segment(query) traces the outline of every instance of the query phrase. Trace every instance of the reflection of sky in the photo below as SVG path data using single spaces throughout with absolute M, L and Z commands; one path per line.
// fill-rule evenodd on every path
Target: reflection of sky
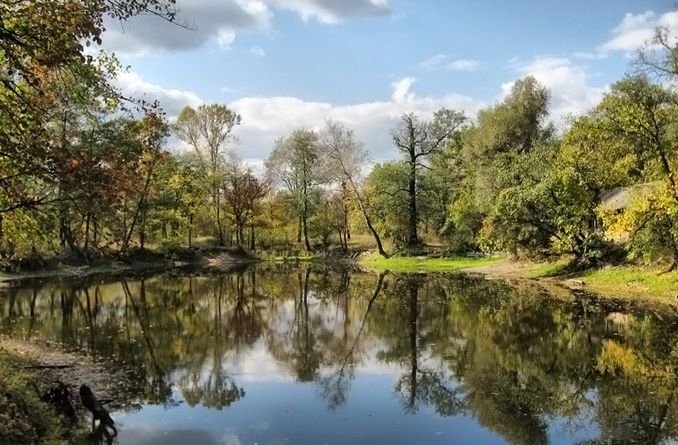
M 190 408 L 185 404 L 169 409 L 157 406 L 146 407 L 139 412 L 116 415 L 116 421 L 120 426 L 120 443 L 129 444 L 179 443 L 264 444 L 325 444 L 366 443 L 403 444 L 470 443 L 487 444 L 504 443 L 499 437 L 479 426 L 470 417 L 439 418 L 431 408 L 423 408 L 415 415 L 405 415 L 398 400 L 393 397 L 393 383 L 396 375 L 371 375 L 359 373 L 353 382 L 346 405 L 330 412 L 318 394 L 316 385 L 291 382 L 257 382 L 246 386 L 246 396 L 230 407 L 221 411 L 200 407 Z
M 370 323 L 385 310 L 375 305 L 369 322 L 363 325 L 368 297 L 352 299 L 345 309 L 341 299 L 311 291 L 306 298 L 308 313 L 306 325 L 293 298 L 280 297 L 258 302 L 257 314 L 264 320 L 265 329 L 249 342 L 233 342 L 236 326 L 228 315 L 233 312 L 235 299 L 225 293 L 218 305 L 210 279 L 193 279 L 197 296 L 193 301 L 200 311 L 194 318 L 184 313 L 179 326 L 195 326 L 191 324 L 216 319 L 217 307 L 224 332 L 231 336 L 201 343 L 202 335 L 214 335 L 207 326 L 201 325 L 191 343 L 176 346 L 185 353 L 167 369 L 167 380 L 173 384 L 172 398 L 181 402 L 176 406 L 147 406 L 137 412 L 115 412 L 114 417 L 119 427 L 121 444 L 190 444 L 367 443 L 466 443 L 483 444 L 503 443 L 504 439 L 491 432 L 493 411 L 471 410 L 478 417 L 467 416 L 443 417 L 435 412 L 432 401 L 416 401 L 421 409 L 408 415 L 403 408 L 407 396 L 410 359 L 406 326 L 392 326 L 393 333 L 384 336 L 381 323 Z M 454 379 L 452 366 L 457 360 L 445 352 L 466 349 L 466 338 L 454 332 L 428 337 L 426 317 L 422 317 L 416 364 L 419 370 L 442 381 L 447 390 L 464 392 L 466 388 Z M 135 335 L 128 341 L 143 341 L 143 328 L 135 321 L 133 307 L 127 306 L 119 284 L 101 285 L 96 324 L 110 330 L 101 333 L 131 330 Z M 542 419 L 548 426 L 549 444 L 567 444 L 600 435 L 593 420 L 594 412 L 582 408 L 581 415 L 567 421 L 553 416 Z M 18 323 L 18 328 L 32 330 L 32 335 L 53 339 L 62 331 L 60 312 L 52 308 L 51 289 L 46 288 L 36 303 L 36 323 Z M 310 327 L 313 349 L 320 357 L 315 382 L 299 383 L 295 373 L 304 327 Z M 205 393 L 232 384 L 244 390 L 244 396 L 225 400 L 231 405 L 219 410 L 197 405 L 191 408 L 182 396 L 194 401 L 207 399 Z M 148 280 L 145 296 L 151 309 L 149 327 L 164 320 L 157 315 L 166 313 L 162 281 Z M 87 300 L 84 292 L 80 292 L 71 326 L 81 332 L 70 340 L 75 344 L 89 344 L 89 326 L 85 314 Z M 346 386 L 345 403 L 332 412 L 326 382 L 335 383 L 344 362 L 355 365 L 355 375 L 346 372 L 342 383 Z M 31 312 L 31 291 L 22 289 L 14 308 L 17 320 Z M 473 356 L 480 366 L 493 365 L 496 352 L 479 349 Z M 162 347 L 173 347 L 176 334 L 169 330 Z M 469 389 L 489 398 L 496 394 L 482 394 L 482 381 Z M 129 282 L 131 294 L 139 297 L 139 283 Z M 513 422 L 521 413 L 502 413 L 507 422 Z M 585 399 L 597 404 L 596 393 L 588 392 Z M 123 317 L 127 310 L 133 316 L 129 321 Z M 8 312 L 0 304 L 0 314 Z M 494 401 L 487 400 L 487 406 L 493 407 Z M 96 293 L 90 291 L 91 303 Z
M 147 406 L 138 412 L 116 413 L 115 418 L 120 427 L 119 443 L 144 445 L 165 444 L 218 444 L 222 445 L 273 444 L 441 444 L 455 443 L 492 444 L 506 443 L 501 437 L 481 426 L 471 416 L 439 417 L 431 406 L 424 406 L 414 414 L 405 413 L 394 389 L 395 383 L 406 370 L 379 361 L 375 356 L 380 346 L 369 341 L 365 344 L 367 352 L 350 383 L 346 404 L 332 411 L 320 395 L 320 386 L 316 383 L 298 383 L 285 366 L 272 357 L 263 340 L 259 340 L 248 350 L 225 360 L 223 367 L 246 392 L 246 396 L 223 410 L 212 410 L 199 405 L 191 408 L 184 402 L 175 407 Z M 549 440 L 554 444 L 571 443 L 595 436 L 588 419 L 583 419 L 583 425 L 568 424 L 560 418 L 549 419 Z M 423 354 L 420 365 L 434 366 L 435 359 Z M 328 375 L 337 370 L 332 368 L 322 368 L 319 374 Z M 173 399 L 182 400 L 181 392 L 175 386 Z M 210 369 L 205 369 L 202 375 L 207 377 Z

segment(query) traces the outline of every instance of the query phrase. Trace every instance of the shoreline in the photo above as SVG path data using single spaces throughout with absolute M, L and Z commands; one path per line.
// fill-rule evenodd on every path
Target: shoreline
M 499 257 L 462 257 L 458 258 L 402 257 L 382 258 L 374 253 L 365 253 L 358 258 L 315 255 L 310 256 L 270 257 L 265 252 L 260 258 L 242 250 L 223 248 L 202 250 L 186 251 L 176 256 L 166 255 L 150 252 L 143 259 L 131 258 L 127 261 L 118 259 L 91 265 L 59 265 L 39 270 L 30 270 L 19 272 L 0 272 L 0 287 L 20 286 L 24 282 L 46 280 L 51 281 L 75 279 L 90 279 L 100 276 L 112 278 L 128 278 L 143 277 L 168 272 L 205 273 L 228 272 L 256 263 L 287 264 L 352 264 L 366 270 L 399 273 L 465 273 L 481 275 L 489 279 L 519 280 L 539 283 L 549 287 L 555 286 L 573 291 L 595 294 L 599 297 L 648 304 L 667 305 L 678 311 L 678 271 L 666 272 L 659 269 L 630 265 L 609 267 L 572 272 L 563 272 L 563 263 L 537 263 L 511 260 Z
M 480 275 L 488 279 L 500 279 L 512 282 L 529 282 L 541 285 L 548 289 L 558 288 L 576 292 L 590 294 L 603 299 L 622 301 L 648 307 L 664 306 L 678 312 L 678 271 L 666 272 L 659 269 L 631 265 L 606 267 L 573 272 L 563 272 L 563 263 L 536 263 L 521 261 L 514 261 L 504 258 L 449 258 L 443 259 L 423 257 L 398 257 L 386 259 L 371 254 L 358 261 L 361 266 L 372 271 L 388 271 L 398 273 L 466 273 Z
M 61 264 L 37 270 L 28 270 L 16 272 L 0 272 L 0 288 L 10 286 L 19 285 L 24 282 L 38 280 L 83 279 L 100 276 L 133 278 L 137 276 L 151 275 L 171 271 L 203 271 L 207 272 L 222 271 L 228 271 L 260 261 L 257 257 L 250 256 L 247 252 L 225 249 L 196 250 L 191 252 L 182 252 L 182 256 L 176 257 L 151 252 L 145 257 L 140 259 L 132 258 L 128 260 L 113 259 L 95 264 L 83 264 L 79 265 L 67 264 Z

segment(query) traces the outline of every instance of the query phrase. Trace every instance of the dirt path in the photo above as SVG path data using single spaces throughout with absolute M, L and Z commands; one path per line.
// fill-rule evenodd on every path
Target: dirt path
M 465 272 L 468 272 L 481 274 L 489 278 L 516 278 L 527 279 L 527 273 L 529 269 L 529 265 L 524 263 L 513 261 L 503 261 L 497 264 L 461 269 Z

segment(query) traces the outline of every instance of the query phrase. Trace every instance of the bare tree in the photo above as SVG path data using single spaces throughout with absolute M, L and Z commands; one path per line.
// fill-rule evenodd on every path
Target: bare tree
M 320 142 L 325 158 L 325 166 L 326 174 L 343 185 L 349 187 L 363 216 L 366 224 L 376 242 L 379 254 L 385 257 L 388 256 L 383 247 L 381 239 L 373 225 L 369 213 L 369 205 L 361 193 L 358 184 L 362 174 L 361 170 L 368 162 L 368 155 L 361 142 L 356 139 L 352 131 L 338 122 L 327 121 L 325 127 L 320 136 Z
M 667 80 L 674 83 L 678 77 L 678 35 L 674 33 L 673 35 L 668 27 L 657 27 L 655 31 L 652 39 L 645 43 L 638 51 L 637 56 L 633 64 L 634 68 L 638 73 L 645 74 L 659 80 Z

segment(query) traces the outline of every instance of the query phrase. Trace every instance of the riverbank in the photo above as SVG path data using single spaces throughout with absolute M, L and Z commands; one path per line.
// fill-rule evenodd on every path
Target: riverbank
M 557 285 L 580 291 L 594 293 L 604 297 L 641 302 L 654 302 L 678 308 L 678 271 L 668 272 L 658 268 L 644 267 L 631 265 L 599 268 L 573 272 L 567 271 L 565 262 L 537 263 L 522 261 L 514 261 L 504 258 L 443 258 L 407 257 L 383 258 L 375 254 L 365 256 L 359 261 L 361 265 L 373 270 L 405 273 L 410 272 L 450 272 L 455 271 L 481 274 L 489 278 L 508 279 L 522 279 Z
M 40 379 L 35 373 L 27 371 L 26 367 L 30 365 L 31 361 L 4 348 L 5 339 L 0 339 L 0 421 L 3 427 L 0 431 L 0 443 L 32 443 L 55 442 L 61 437 L 61 425 L 51 407 L 40 399 L 34 387 L 40 385 Z
M 0 335 L 0 414 L 0 420 L 4 428 L 0 432 L 0 443 L 91 443 L 91 439 L 97 439 L 97 435 L 91 431 L 91 414 L 81 405 L 78 390 L 81 384 L 89 386 L 98 399 L 110 410 L 134 407 L 138 395 L 129 383 L 134 375 L 134 369 L 106 358 L 83 354 L 67 350 L 53 342 L 25 341 Z M 53 401 L 44 400 L 52 389 Z M 69 414 L 66 403 L 72 410 Z M 67 393 L 61 393 L 66 388 Z
M 135 252 L 124 257 L 118 256 L 100 259 L 94 262 L 55 262 L 46 267 L 38 269 L 27 269 L 11 272 L 0 272 L 0 285 L 28 280 L 45 279 L 76 278 L 86 278 L 100 275 L 113 276 L 133 276 L 139 274 L 153 274 L 173 270 L 183 270 L 226 271 L 236 267 L 257 261 L 257 258 L 251 255 L 245 250 L 237 248 L 211 248 L 207 249 L 184 249 L 167 253 L 152 251 Z

